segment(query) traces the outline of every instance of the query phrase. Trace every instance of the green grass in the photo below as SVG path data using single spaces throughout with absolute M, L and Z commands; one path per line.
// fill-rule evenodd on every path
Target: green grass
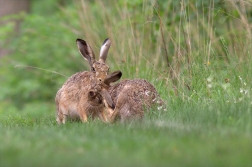
M 184 102 L 186 104 L 173 107 L 179 104 L 179 98 L 172 103 L 167 112 L 158 113 L 154 111 L 146 116 L 142 122 L 132 122 L 125 124 L 118 123 L 112 124 L 105 124 L 97 120 L 83 124 L 79 122 L 68 122 L 64 125 L 57 125 L 55 119 L 54 107 L 49 106 L 45 107 L 33 105 L 21 111 L 15 111 L 14 107 L 10 115 L 8 111 L 1 113 L 0 122 L 0 129 L 1 133 L 0 138 L 0 165 L 5 167 L 10 166 L 251 166 L 252 162 L 252 150 L 251 113 L 244 112 L 240 113 L 232 113 L 241 109 L 240 104 L 218 111 L 221 107 L 214 109 L 210 107 L 203 107 L 199 102 L 198 106 Z

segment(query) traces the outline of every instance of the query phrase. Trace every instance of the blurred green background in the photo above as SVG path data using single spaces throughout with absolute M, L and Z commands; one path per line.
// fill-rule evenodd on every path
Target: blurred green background
M 226 88 L 229 80 L 236 84 L 239 80 L 239 76 L 250 81 L 251 77 L 247 73 L 251 68 L 249 61 L 251 50 L 251 1 L 232 2 L 218 0 L 204 1 L 200 0 L 186 1 L 161 1 L 149 0 L 143 1 L 139 0 L 99 1 L 87 1 L 47 0 L 43 1 L 27 0 L 27 11 L 12 15 L 8 15 L 1 17 L 0 35 L 1 39 L 1 50 L 7 50 L 1 57 L 1 68 L 0 75 L 1 83 L 0 92 L 1 106 L 11 106 L 21 109 L 29 103 L 35 103 L 52 104 L 56 92 L 66 79 L 77 71 L 88 70 L 88 65 L 79 54 L 75 42 L 76 38 L 82 38 L 89 42 L 98 57 L 100 47 L 104 39 L 108 37 L 113 41 L 109 54 L 108 63 L 111 67 L 111 71 L 119 69 L 123 71 L 123 78 L 134 78 L 138 77 L 148 79 L 151 83 L 163 85 L 166 90 L 161 91 L 172 95 L 179 96 L 183 95 L 192 96 L 194 89 L 203 94 L 209 90 L 206 86 L 207 78 L 213 78 L 215 82 L 220 83 Z M 6 107 L 2 108 L 0 112 L 5 112 Z M 215 96 L 215 92 L 211 92 L 209 95 Z
M 78 71 L 85 70 L 89 70 L 88 64 L 81 57 L 78 52 L 75 42 L 76 38 L 82 38 L 89 42 L 98 57 L 100 47 L 104 39 L 108 37 L 112 39 L 113 42 L 108 60 L 108 64 L 110 65 L 112 70 L 122 69 L 126 67 L 130 67 L 122 73 L 124 73 L 124 78 L 130 77 L 139 76 L 140 65 L 146 64 L 147 59 L 142 63 L 141 55 L 139 56 L 137 52 L 139 49 L 136 45 L 138 42 L 131 27 L 131 23 L 127 17 L 132 12 L 122 12 L 120 8 L 126 8 L 125 4 L 132 10 L 138 6 L 140 10 L 143 2 L 139 1 L 132 2 L 130 1 L 109 1 L 105 2 L 101 1 L 72 1 L 56 0 L 52 1 L 47 0 L 43 1 L 26 1 L 29 6 L 27 7 L 28 11 L 23 11 L 17 14 L 9 15 L 1 17 L 2 23 L 0 31 L 1 39 L 1 48 L 4 52 L 1 57 L 1 93 L 0 97 L 2 106 L 11 106 L 19 110 L 23 108 L 27 105 L 37 104 L 39 103 L 49 105 L 53 103 L 56 92 L 67 78 Z M 135 22 L 142 20 L 141 11 L 135 13 L 131 15 L 135 17 Z M 151 46 L 155 45 L 149 40 L 145 42 Z M 5 108 L 0 112 L 9 112 Z M 14 1 L 9 3 L 20 5 Z M 153 29 L 156 31 L 151 33 L 156 33 L 159 29 Z M 126 34 L 120 34 L 123 30 Z M 146 38 L 152 37 L 147 34 Z M 150 1 L 147 5 L 152 5 Z M 128 37 L 133 34 L 132 38 Z M 151 51 L 156 53 L 156 50 Z M 118 34 L 122 35 L 120 38 Z

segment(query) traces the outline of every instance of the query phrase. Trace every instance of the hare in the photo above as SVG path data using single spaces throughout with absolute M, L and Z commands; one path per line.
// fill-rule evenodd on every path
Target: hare
M 75 119 L 79 119 L 83 122 L 87 122 L 89 117 L 96 118 L 94 117 L 99 117 L 102 121 L 107 122 L 107 113 L 112 113 L 115 106 L 107 90 L 111 82 L 114 82 L 120 79 L 122 74 L 120 71 L 116 71 L 108 75 L 109 70 L 109 66 L 105 64 L 106 59 L 109 48 L 111 44 L 110 39 L 105 39 L 100 51 L 100 57 L 98 61 L 95 60 L 95 56 L 92 49 L 89 44 L 85 41 L 81 39 L 77 39 L 76 42 L 79 50 L 81 54 L 88 62 L 90 66 L 91 70 L 87 71 L 79 72 L 71 76 L 63 85 L 59 90 L 56 95 L 55 99 L 57 111 L 57 116 L 56 120 L 60 125 L 61 123 L 65 124 L 67 118 Z
M 156 105 L 158 110 L 164 109 L 165 111 L 165 106 L 163 101 L 160 97 L 154 86 L 147 81 L 143 79 L 134 79 L 132 80 L 123 80 L 116 84 L 108 88 L 108 91 L 111 96 L 111 97 L 115 104 L 115 108 L 113 113 L 109 116 L 110 122 L 114 121 L 118 118 L 123 122 L 135 119 L 142 119 L 144 115 L 144 110 L 149 109 L 154 106 Z

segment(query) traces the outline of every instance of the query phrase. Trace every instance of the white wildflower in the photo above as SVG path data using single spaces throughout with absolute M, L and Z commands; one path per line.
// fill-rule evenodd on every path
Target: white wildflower
M 243 88 L 240 88 L 240 93 L 243 93 Z
M 248 92 L 248 90 L 241 88 L 240 89 L 240 93 L 242 93 L 246 95 Z
M 210 75 L 207 79 L 207 82 L 212 82 L 213 79 Z
M 160 110 L 164 107 L 162 106 L 157 107 L 158 110 Z
M 243 79 L 239 76 L 238 76 L 240 80 L 241 82 L 242 80 Z

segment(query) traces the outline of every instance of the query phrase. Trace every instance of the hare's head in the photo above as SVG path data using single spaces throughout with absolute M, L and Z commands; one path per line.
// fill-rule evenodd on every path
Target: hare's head
M 121 73 L 120 71 L 116 71 L 106 76 L 103 83 L 100 84 L 100 82 L 96 80 L 90 86 L 88 91 L 87 89 L 87 97 L 89 104 L 93 107 L 99 106 L 102 105 L 107 105 L 114 110 L 115 106 L 111 97 L 107 90 L 108 88 L 109 83 L 114 82 L 118 80 L 118 76 L 119 78 L 121 77 Z M 119 73 L 120 75 L 118 75 Z
M 90 104 L 90 105 L 95 106 L 103 105 L 104 102 L 108 104 L 111 108 L 115 108 L 112 100 L 111 97 L 107 91 L 107 89 L 110 84 L 110 83 L 118 81 L 121 77 L 122 75 L 121 71 L 116 71 L 110 74 L 109 73 L 109 66 L 105 63 L 110 45 L 111 45 L 111 43 L 110 39 L 105 39 L 101 48 L 100 52 L 100 56 L 98 62 L 95 58 L 95 55 L 90 45 L 85 41 L 81 39 L 77 39 L 76 42 L 79 50 L 81 54 L 89 63 L 90 67 L 90 71 L 93 73 L 95 80 L 93 83 L 92 90 L 91 88 L 89 92 L 88 90 L 88 100 Z
M 85 41 L 81 39 L 77 39 L 76 42 L 79 50 L 82 56 L 88 61 L 90 66 L 90 70 L 94 75 L 99 83 L 105 83 L 109 86 L 110 82 L 114 82 L 120 79 L 122 74 L 121 71 L 117 71 L 113 73 L 113 78 L 112 80 L 110 75 L 109 77 L 109 66 L 105 63 L 106 61 L 107 55 L 111 44 L 111 40 L 109 39 L 105 39 L 105 41 L 104 41 L 100 51 L 100 56 L 98 62 L 95 58 L 95 55 L 90 45 Z

